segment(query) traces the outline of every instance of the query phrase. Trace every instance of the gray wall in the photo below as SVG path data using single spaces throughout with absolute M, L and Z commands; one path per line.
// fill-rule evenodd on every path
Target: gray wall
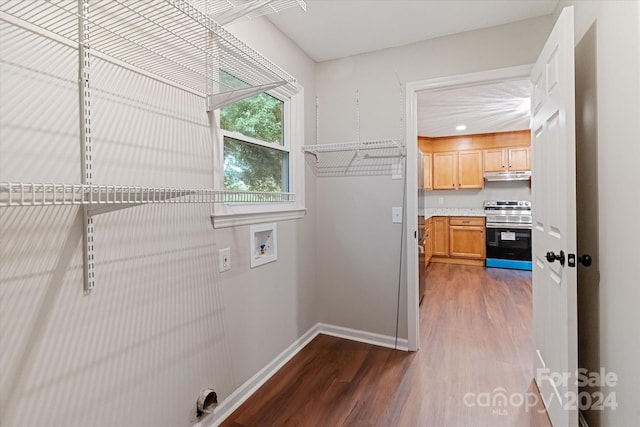
M 194 423 L 196 398 L 203 388 L 213 385 L 222 400 L 317 322 L 313 295 L 315 271 L 315 183 L 312 175 L 306 183 L 310 214 L 304 219 L 279 223 L 279 260 L 255 269 L 249 269 L 249 227 L 213 230 L 210 219 L 210 205 L 163 205 L 136 207 L 95 217 L 96 287 L 91 296 L 83 296 L 81 215 L 77 207 L 25 208 L 0 208 L 0 423 L 4 426 L 184 426 Z M 204 99 L 95 58 L 92 64 L 92 113 L 94 156 L 94 183 L 212 188 L 213 148 Z M 0 181 L 79 183 L 80 169 L 76 50 L 3 24 L 0 90 Z M 266 20 L 254 20 L 242 36 L 299 80 L 306 92 L 306 139 L 314 140 L 315 64 Z M 217 249 L 231 246 L 233 270 L 220 275 L 217 271 Z
M 400 83 L 533 63 L 542 47 L 553 23 L 549 16 L 502 26 L 449 36 L 401 47 L 320 63 L 317 67 L 317 90 L 319 98 L 320 143 L 346 142 L 357 139 L 356 90 L 359 94 L 360 124 L 360 140 L 402 137 L 401 118 L 404 108 Z M 318 288 L 316 295 L 320 318 L 323 322 L 395 336 L 401 226 L 391 223 L 391 206 L 401 206 L 403 198 L 402 182 L 388 177 L 318 178 L 317 223 Z M 400 336 L 406 339 L 406 284 L 403 278 L 400 306 Z
M 448 207 L 453 208 L 482 208 L 484 200 L 531 200 L 531 194 L 530 181 L 512 181 L 510 182 L 485 182 L 483 189 L 442 190 L 430 191 L 424 191 L 425 207 L 428 208 Z
M 318 312 L 315 302 L 316 268 L 316 180 L 314 174 L 307 168 L 305 172 L 305 201 L 307 213 L 304 219 L 278 223 L 278 261 L 255 269 L 249 269 L 249 226 L 230 229 L 219 229 L 215 231 L 221 245 L 231 246 L 235 263 L 241 267 L 221 275 L 224 294 L 228 297 L 229 340 L 233 355 L 237 360 L 232 361 L 238 379 L 236 386 L 247 380 L 318 321 Z M 231 25 L 229 30 L 256 50 L 293 75 L 304 88 L 304 141 L 299 141 L 299 145 L 312 144 L 315 140 L 316 131 L 315 110 L 315 63 L 266 19 L 254 19 Z
M 587 411 L 588 421 L 595 426 L 620 426 L 635 425 L 640 417 L 640 364 L 640 342 L 638 335 L 640 292 L 637 274 L 637 250 L 640 234 L 636 213 L 640 210 L 640 200 L 636 186 L 640 179 L 638 164 L 640 157 L 640 57 L 640 4 L 636 1 L 575 1 L 577 89 L 577 150 L 579 187 L 579 207 L 583 208 L 578 218 L 580 251 L 594 255 L 592 270 L 579 272 L 579 298 L 581 319 L 580 326 L 580 357 L 585 366 L 596 371 L 602 368 L 617 375 L 618 379 L 616 386 L 604 386 L 600 389 L 607 397 L 613 392 L 619 406 L 614 410 L 607 408 L 603 411 Z
M 142 425 L 171 426 L 191 424 L 195 396 L 205 386 L 214 385 L 223 399 L 317 321 L 390 335 L 394 335 L 401 226 L 390 222 L 390 207 L 402 204 L 402 184 L 387 177 L 316 178 L 307 170 L 307 218 L 279 223 L 279 260 L 255 270 L 248 269 L 248 227 L 212 230 L 207 206 L 146 206 L 104 215 L 96 219 L 97 287 L 92 296 L 82 296 L 81 226 L 77 208 L 0 209 L 0 410 L 2 425 Z M 618 409 L 602 413 L 600 425 L 632 425 L 640 416 L 638 387 L 640 350 L 637 307 L 640 297 L 634 257 L 640 234 L 635 216 L 640 207 L 632 185 L 638 182 L 640 94 L 640 9 L 637 2 L 596 2 L 576 1 L 576 43 L 595 24 L 595 46 L 584 53 L 596 63 L 597 111 L 597 272 L 598 321 L 586 335 L 599 333 L 597 363 L 618 375 L 618 385 L 604 391 L 617 393 Z M 234 25 L 232 31 L 299 79 L 305 90 L 305 145 L 315 142 L 315 86 L 320 97 L 320 143 L 341 142 L 356 139 L 355 90 L 360 90 L 360 139 L 399 138 L 402 94 L 398 83 L 533 63 L 551 28 L 551 18 L 542 18 L 456 35 L 316 65 L 264 19 Z M 212 151 L 202 100 L 97 60 L 94 65 L 96 182 L 210 187 Z M 0 86 L 0 181 L 79 182 L 76 51 L 25 33 L 3 45 Z M 217 248 L 232 247 L 233 270 L 217 274 Z M 481 193 L 455 203 L 477 203 Z M 400 335 L 406 337 L 406 323 L 400 323 Z M 406 307 L 401 304 L 401 322 L 406 318 Z

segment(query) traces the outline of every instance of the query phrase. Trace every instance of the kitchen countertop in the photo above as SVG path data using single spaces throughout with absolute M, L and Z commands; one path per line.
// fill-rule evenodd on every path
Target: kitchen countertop
M 464 217 L 466 216 L 471 217 L 484 217 L 486 216 L 483 208 L 428 208 L 423 211 L 425 219 L 436 216 Z

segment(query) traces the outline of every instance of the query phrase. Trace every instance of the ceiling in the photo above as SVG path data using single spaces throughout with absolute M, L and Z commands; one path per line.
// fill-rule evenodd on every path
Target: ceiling
M 297 8 L 286 9 L 268 17 L 280 30 L 295 42 L 315 61 L 320 62 L 412 43 L 436 37 L 509 23 L 553 13 L 560 0 L 326 0 L 306 0 L 307 12 Z M 530 89 L 528 81 L 517 81 L 435 92 L 426 92 L 418 96 L 418 135 L 432 137 L 529 129 L 529 97 Z M 456 125 L 466 124 L 466 130 L 456 131 Z
M 499 25 L 553 13 L 560 0 L 362 0 L 306 0 L 307 8 L 306 13 L 299 8 L 291 8 L 269 16 L 270 20 L 312 58 L 318 62 L 399 46 L 446 35 Z
M 418 114 L 418 135 L 433 137 L 500 132 L 528 129 L 530 118 L 530 101 L 531 85 L 528 80 L 516 80 L 470 87 L 437 91 L 422 92 L 418 94 L 417 108 Z M 456 130 L 457 125 L 465 125 L 466 129 Z

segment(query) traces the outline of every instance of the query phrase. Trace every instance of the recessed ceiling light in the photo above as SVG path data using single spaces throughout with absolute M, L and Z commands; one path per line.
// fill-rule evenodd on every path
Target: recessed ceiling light
M 457 131 L 462 131 L 467 129 L 467 126 L 465 125 L 459 125 L 455 127 Z

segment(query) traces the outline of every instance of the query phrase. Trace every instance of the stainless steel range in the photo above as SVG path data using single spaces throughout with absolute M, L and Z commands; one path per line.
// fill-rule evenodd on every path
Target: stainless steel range
M 483 203 L 486 217 L 486 250 L 487 254 L 486 267 L 492 267 L 531 270 L 532 263 L 531 248 L 531 232 L 532 224 L 531 201 L 501 200 L 488 200 Z

